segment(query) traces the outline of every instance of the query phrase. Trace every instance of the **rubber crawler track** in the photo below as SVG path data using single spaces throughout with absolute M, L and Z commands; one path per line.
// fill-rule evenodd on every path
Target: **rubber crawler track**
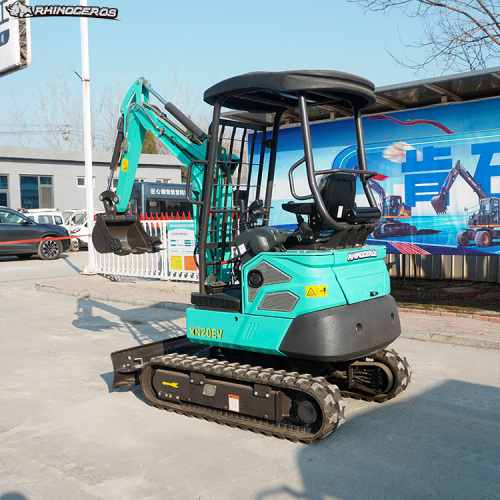
M 401 357 L 394 349 L 384 350 L 376 352 L 371 358 L 367 358 L 367 361 L 372 360 L 386 364 L 392 372 L 394 377 L 394 383 L 390 390 L 386 393 L 374 395 L 370 395 L 348 390 L 341 390 L 342 396 L 365 401 L 373 401 L 381 403 L 391 399 L 395 397 L 405 390 L 411 381 L 411 369 L 409 364 L 405 357 Z
M 310 443 L 327 436 L 336 430 L 344 421 L 345 404 L 337 386 L 328 383 L 324 377 L 313 377 L 309 374 L 301 374 L 257 366 L 244 365 L 183 354 L 171 354 L 153 358 L 144 367 L 141 374 L 141 387 L 144 395 L 152 406 L 169 411 L 247 430 L 297 442 Z M 163 368 L 186 372 L 196 372 L 228 380 L 267 385 L 279 390 L 283 389 L 301 392 L 315 399 L 322 411 L 322 422 L 318 430 L 313 434 L 310 428 L 284 423 L 276 423 L 254 417 L 185 402 L 178 403 L 161 400 L 156 395 L 152 385 L 153 374 L 157 368 Z

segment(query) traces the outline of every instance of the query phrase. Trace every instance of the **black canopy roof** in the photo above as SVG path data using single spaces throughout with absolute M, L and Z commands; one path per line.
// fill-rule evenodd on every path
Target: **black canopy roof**
M 309 106 L 325 106 L 342 103 L 344 107 L 351 102 L 355 107 L 362 108 L 375 103 L 374 84 L 368 80 L 351 74 L 336 71 L 318 70 L 303 70 L 301 71 L 266 72 L 252 72 L 226 79 L 207 89 L 204 95 L 204 99 L 207 103 L 212 105 L 218 102 L 226 108 L 253 113 L 271 113 L 286 109 L 298 107 L 298 97 L 301 93 L 306 97 Z
M 449 102 L 458 102 L 500 96 L 500 67 L 451 75 L 375 88 L 376 102 L 372 102 L 363 110 L 363 114 L 370 114 L 383 113 L 396 110 L 412 109 Z M 331 105 L 318 105 L 309 110 L 310 120 L 321 120 L 351 116 L 353 111 L 343 103 L 339 102 Z M 250 112 L 232 111 L 223 114 L 227 118 L 265 125 L 272 125 L 272 115 L 265 112 Z M 283 120 L 291 123 L 299 121 L 298 113 L 293 110 L 285 113 Z

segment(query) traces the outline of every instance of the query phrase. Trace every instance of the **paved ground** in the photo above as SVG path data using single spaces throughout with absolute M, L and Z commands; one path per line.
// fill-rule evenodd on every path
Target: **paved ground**
M 36 290 L 99 300 L 109 301 L 145 307 L 157 307 L 184 311 L 190 304 L 190 292 L 197 290 L 197 285 L 192 283 L 173 282 L 154 280 L 126 279 L 116 282 L 101 276 L 88 276 L 75 274 L 64 278 L 37 280 Z M 500 350 L 500 318 L 468 314 L 457 314 L 444 311 L 427 311 L 405 308 L 400 310 L 403 337 L 421 340 Z
M 408 357 L 413 369 L 413 380 L 408 390 L 393 401 L 380 405 L 347 400 L 346 422 L 333 436 L 313 445 L 299 445 L 164 412 L 147 406 L 139 390 L 110 391 L 111 378 L 109 352 L 182 332 L 185 324 L 181 305 L 176 309 L 127 304 L 83 296 L 35 292 L 35 282 L 46 283 L 67 280 L 85 266 L 84 252 L 53 263 L 0 259 L 0 354 L 0 499 L 137 499 L 175 498 L 182 499 L 344 499 L 499 498 L 499 406 L 500 368 L 498 351 L 400 338 L 393 346 Z M 452 318 L 415 315 L 409 317 L 433 322 L 427 333 L 442 333 Z M 485 321 L 469 320 L 473 326 L 496 325 Z M 128 288 L 126 284 L 114 283 L 115 287 Z

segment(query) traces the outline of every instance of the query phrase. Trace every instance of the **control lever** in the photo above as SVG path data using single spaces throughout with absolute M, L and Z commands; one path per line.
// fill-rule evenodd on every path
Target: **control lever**
M 264 218 L 266 214 L 266 210 L 261 210 L 264 205 L 264 204 L 263 200 L 259 199 L 252 202 L 248 208 L 247 211 L 248 214 L 252 223 L 252 224 L 256 224 L 258 220 Z
M 257 223 L 258 219 L 263 218 L 266 214 L 266 210 L 260 210 L 264 205 L 263 201 L 261 199 L 253 201 L 245 211 L 243 200 L 239 200 L 239 207 L 241 215 L 240 218 L 240 223 L 239 225 L 240 233 L 249 229 Z
M 293 231 L 293 236 L 295 236 L 299 242 L 303 240 L 309 240 L 313 239 L 314 235 L 314 231 L 310 227 L 305 221 L 304 219 L 300 214 L 296 214 L 297 222 L 297 228 Z

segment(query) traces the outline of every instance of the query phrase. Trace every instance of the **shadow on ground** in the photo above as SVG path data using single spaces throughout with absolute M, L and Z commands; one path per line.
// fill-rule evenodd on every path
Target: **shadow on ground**
M 103 332 L 112 328 L 123 330 L 130 335 L 130 345 L 139 345 L 185 334 L 185 325 L 180 325 L 175 321 L 182 320 L 185 316 L 185 312 L 181 311 L 147 307 L 137 307 L 126 309 L 115 307 L 109 302 L 104 302 L 86 298 L 77 298 L 76 318 L 72 323 L 76 328 L 96 332 Z
M 277 498 L 292 498 L 308 500 L 329 499 L 414 499 L 430 498 L 479 499 L 497 497 L 500 486 L 498 471 L 500 457 L 498 451 L 500 436 L 497 420 L 499 412 L 500 390 L 491 387 L 451 380 L 416 396 L 379 405 L 374 403 L 372 409 L 351 419 L 348 414 L 349 400 L 347 401 L 346 422 L 335 434 L 312 445 L 304 445 L 297 455 L 303 489 L 291 489 L 286 482 L 279 488 L 263 488 L 255 498 L 262 500 Z

